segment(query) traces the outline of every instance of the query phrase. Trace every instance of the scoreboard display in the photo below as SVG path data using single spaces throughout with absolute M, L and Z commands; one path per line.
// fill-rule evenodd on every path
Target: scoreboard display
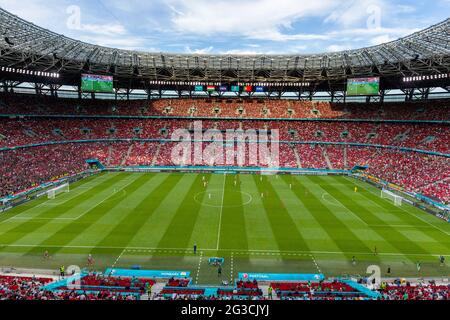
M 82 74 L 81 79 L 81 89 L 83 92 L 104 93 L 113 93 L 113 76 L 106 76 L 87 74 Z
M 370 77 L 368 78 L 362 78 L 348 79 L 347 86 L 347 96 L 362 96 L 379 95 L 380 87 L 380 77 Z
M 266 87 L 262 86 L 253 86 L 245 85 L 247 86 L 233 85 L 220 85 L 216 86 L 212 85 L 196 85 L 191 87 L 193 91 L 198 92 L 202 92 L 217 93 L 215 92 L 223 93 L 227 92 L 238 93 L 244 92 L 245 93 L 262 93 L 266 92 Z

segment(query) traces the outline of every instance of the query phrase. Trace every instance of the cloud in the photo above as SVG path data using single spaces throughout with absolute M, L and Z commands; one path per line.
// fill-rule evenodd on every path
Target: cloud
M 408 5 L 400 4 L 402 5 L 397 5 L 395 9 L 400 13 L 412 13 L 416 11 L 416 8 L 412 6 Z
M 99 45 L 115 47 L 123 49 L 170 52 L 174 51 L 203 54 L 221 53 L 226 54 L 247 54 L 316 53 L 354 49 L 391 41 L 415 32 L 441 20 L 449 4 L 450 0 L 441 0 L 435 8 L 422 1 L 390 0 L 217 0 L 152 0 L 150 5 L 149 1 L 133 0 L 76 0 L 0 0 L 0 6 L 38 25 L 73 38 Z M 66 8 L 74 3 L 82 9 L 80 28 L 72 29 L 66 26 L 67 17 Z
M 49 26 L 53 23 L 54 24 L 60 22 L 60 14 L 64 13 L 65 6 L 63 6 L 61 1 L 51 0 L 46 1 L 42 0 L 27 1 L 7 0 L 0 0 L 0 6 L 4 9 L 28 21 L 40 26 Z M 50 11 L 49 8 L 54 8 Z
M 383 16 L 387 11 L 388 6 L 385 2 L 385 0 L 361 0 L 357 1 L 340 1 L 342 2 L 341 6 L 334 8 L 332 12 L 328 15 L 324 21 L 326 23 L 335 23 L 342 26 L 347 27 L 357 24 L 361 24 L 367 25 L 371 23 L 373 19 L 378 19 L 380 24 Z
M 370 41 L 370 43 L 375 46 L 375 45 L 379 45 L 381 44 L 390 42 L 396 40 L 395 38 L 391 38 L 390 36 L 385 34 L 386 35 L 382 35 L 372 38 Z
M 258 51 L 254 50 L 238 49 L 230 49 L 232 50 L 228 50 L 219 52 L 220 54 L 227 55 L 255 55 L 270 54 L 270 52 L 268 51 Z
M 326 48 L 327 52 L 334 52 L 345 51 L 353 49 L 352 45 L 347 44 L 343 45 L 340 45 L 334 44 L 332 45 L 331 45 Z
M 129 37 L 131 36 L 123 37 L 116 37 L 118 38 L 110 37 L 106 37 L 94 35 L 85 35 L 78 37 L 79 40 L 87 43 L 91 43 L 100 46 L 118 48 L 126 50 L 142 50 L 146 49 L 145 46 L 145 42 L 142 38 L 136 37 Z
M 91 33 L 99 35 L 112 36 L 121 36 L 126 35 L 127 32 L 125 27 L 123 25 L 119 24 L 113 24 L 107 23 L 109 24 L 81 24 L 80 29 L 78 30 L 85 32 Z
M 188 46 L 185 47 L 185 52 L 191 54 L 204 54 L 211 53 L 214 48 L 213 46 L 205 47 L 207 48 L 196 49 L 192 49 Z
M 338 6 L 336 2 L 331 0 L 315 1 L 283 0 L 275 1 L 271 0 L 245 1 L 240 0 L 220 1 L 199 0 L 195 1 L 177 0 L 171 0 L 170 5 L 173 9 L 173 16 L 171 20 L 175 31 L 182 33 L 187 33 L 210 36 L 219 34 L 224 35 L 241 35 L 254 39 L 265 39 L 276 41 L 315 39 L 314 35 L 300 33 L 291 35 L 281 33 L 280 28 L 291 29 L 294 22 L 300 18 L 313 15 L 320 16 L 323 11 Z
M 284 34 L 278 31 L 269 31 L 265 32 L 253 31 L 249 31 L 245 36 L 249 38 L 255 40 L 264 40 L 281 42 L 286 41 L 302 41 L 323 40 L 328 40 L 330 36 L 323 34 Z
M 145 43 L 143 39 L 137 36 L 131 35 L 123 24 L 116 22 L 111 22 L 109 18 L 104 20 L 98 16 L 98 11 L 93 15 L 91 11 L 81 7 L 81 20 L 79 25 L 76 25 L 72 28 L 68 28 L 66 23 L 69 15 L 66 10 L 71 5 L 68 1 L 42 0 L 25 0 L 21 1 L 11 0 L 0 0 L 0 6 L 18 16 L 37 25 L 72 37 L 79 40 L 102 46 L 107 46 L 118 47 L 124 49 L 131 49 L 140 48 Z

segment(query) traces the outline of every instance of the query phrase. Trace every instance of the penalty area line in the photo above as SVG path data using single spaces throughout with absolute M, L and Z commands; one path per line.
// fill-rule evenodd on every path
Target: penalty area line
M 47 248 L 70 249 L 121 249 L 125 252 L 132 252 L 137 250 L 141 250 L 154 252 L 169 251 L 175 251 L 192 252 L 192 248 L 158 248 L 136 247 L 125 247 L 103 246 L 69 246 L 47 245 L 9 244 L 0 244 L 0 248 Z M 292 255 L 307 256 L 324 254 L 335 255 L 343 255 L 348 254 L 366 256 L 373 256 L 374 252 L 366 252 L 322 251 L 290 251 L 268 250 L 252 250 L 230 249 L 220 249 L 220 251 L 233 253 L 235 255 L 252 254 L 268 255 L 272 254 L 283 255 Z M 379 252 L 377 256 L 411 256 L 434 257 L 438 257 L 442 256 L 446 257 L 450 257 L 450 254 L 434 254 L 412 253 L 388 253 Z M 217 252 L 217 250 L 205 248 L 206 249 L 200 249 L 199 252 Z
M 27 216 L 23 217 L 21 216 L 23 213 L 18 214 L 0 222 L 0 224 L 5 224 L 8 222 L 16 220 L 25 221 L 31 221 L 35 220 L 40 221 L 53 221 L 51 220 L 60 221 L 75 221 L 80 219 L 87 214 L 92 210 L 98 206 L 106 202 L 113 200 L 115 194 L 112 196 L 108 196 L 104 199 L 100 201 L 95 203 L 88 208 L 82 213 L 76 217 L 69 218 L 69 217 L 63 218 L 65 217 L 45 218 L 41 218 L 37 216 L 35 217 L 29 217 Z M 125 189 L 135 181 L 137 180 L 137 178 L 130 181 L 123 186 L 120 187 L 118 192 L 126 192 Z M 33 210 L 46 203 L 50 203 L 47 201 L 42 204 L 36 206 L 25 211 Z M 76 195 L 72 198 L 67 199 L 62 203 L 65 203 L 84 193 L 79 193 L 81 194 Z
M 401 210 L 406 213 L 410 216 L 412 216 L 418 219 L 432 227 L 450 237 L 450 233 L 435 225 L 421 217 L 420 216 L 410 212 L 401 207 L 397 207 Z M 355 182 L 365 190 L 377 196 L 379 195 L 373 191 L 372 190 L 370 184 L 369 186 L 365 185 L 366 183 L 355 178 L 351 178 L 345 177 L 345 179 L 353 183 L 355 183 Z M 372 200 L 371 201 L 380 207 L 381 206 Z
M 199 277 L 202 263 L 203 259 L 203 250 L 202 252 L 201 250 L 200 255 L 197 271 L 196 276 L 196 283 L 198 286 L 199 281 Z
M 112 268 L 115 268 L 117 264 L 123 255 L 127 250 L 128 249 L 124 249 L 121 253 L 117 258 L 112 266 Z
M 323 273 L 322 272 L 321 269 L 318 264 L 314 256 L 312 255 L 311 254 L 311 258 L 319 274 Z

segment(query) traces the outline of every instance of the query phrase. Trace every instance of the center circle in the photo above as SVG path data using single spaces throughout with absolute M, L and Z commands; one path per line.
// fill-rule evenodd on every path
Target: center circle
M 223 198 L 223 190 L 209 190 L 211 191 L 206 191 L 198 193 L 194 197 L 194 201 L 203 206 L 218 208 L 224 207 L 225 208 L 234 208 L 246 206 L 250 204 L 253 200 L 253 197 L 248 193 L 241 191 L 237 191 L 233 190 L 225 192 L 228 194 L 240 194 L 240 197 L 242 197 L 242 203 L 234 205 L 222 204 Z

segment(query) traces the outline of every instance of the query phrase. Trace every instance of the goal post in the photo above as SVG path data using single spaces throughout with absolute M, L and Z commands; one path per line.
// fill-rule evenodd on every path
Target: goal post
M 401 206 L 403 201 L 403 198 L 400 196 L 388 190 L 384 189 L 381 192 L 381 198 L 384 199 L 388 199 L 392 201 L 393 201 L 396 206 Z
M 70 187 L 68 183 L 66 183 L 64 184 L 59 186 L 55 188 L 48 190 L 47 193 L 48 199 L 55 199 L 57 195 L 63 193 L 67 193 L 70 191 Z

